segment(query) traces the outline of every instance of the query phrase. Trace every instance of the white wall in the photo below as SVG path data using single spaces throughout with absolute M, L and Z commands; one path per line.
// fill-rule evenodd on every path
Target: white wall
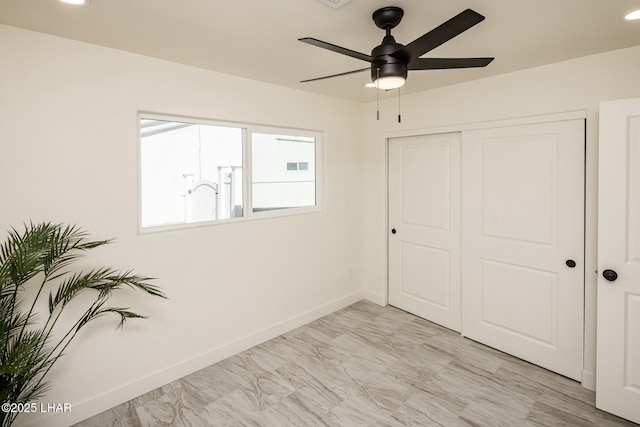
M 98 238 L 117 236 L 117 244 L 99 250 L 88 262 L 111 265 L 156 277 L 171 299 L 163 302 L 135 296 L 123 301 L 152 318 L 147 321 L 132 322 L 125 331 L 114 333 L 110 322 L 94 325 L 79 337 L 53 374 L 54 387 L 43 402 L 71 402 L 72 414 L 52 416 L 35 424 L 55 427 L 78 421 L 364 296 L 383 304 L 387 297 L 387 137 L 399 132 L 574 110 L 587 110 L 587 264 L 585 366 L 587 378 L 595 371 L 595 288 L 598 102 L 640 96 L 637 71 L 640 67 L 640 47 L 602 54 L 402 97 L 403 124 L 396 123 L 396 98 L 381 101 L 381 121 L 375 121 L 375 103 L 364 105 L 310 94 L 0 25 L 0 199 L 0 232 L 30 219 L 78 223 Z M 140 236 L 137 232 L 137 110 L 223 120 L 248 122 L 326 131 L 326 210 L 320 213 L 206 227 Z
M 364 109 L 364 126 L 365 138 L 363 150 L 364 162 L 364 289 L 369 298 L 382 302 L 387 298 L 387 137 L 408 130 L 446 128 L 451 131 L 458 125 L 577 110 L 587 110 L 586 221 L 586 304 L 584 385 L 593 389 L 595 382 L 596 273 L 598 113 L 599 102 L 606 100 L 640 97 L 640 83 L 637 76 L 640 68 L 640 47 L 634 47 L 456 85 L 402 97 L 402 124 L 397 123 L 397 100 L 395 96 L 380 103 L 381 120 L 376 122 L 376 103 L 367 104 Z M 422 76 L 416 71 L 408 78 L 428 78 L 428 71 Z
M 76 223 L 98 238 L 117 237 L 117 243 L 97 251 L 86 263 L 112 266 L 155 277 L 170 298 L 167 302 L 133 295 L 120 301 L 151 317 L 148 321 L 132 321 L 124 331 L 115 333 L 111 322 L 92 325 L 76 340 L 51 377 L 54 386 L 42 402 L 71 402 L 72 414 L 53 416 L 35 423 L 48 426 L 69 425 L 257 343 L 362 298 L 362 237 L 361 216 L 362 136 L 360 104 L 301 92 L 122 52 L 0 25 L 0 201 L 0 238 L 6 229 L 30 220 Z M 326 131 L 326 208 L 324 212 L 138 236 L 137 110 L 188 116 Z M 18 424 L 31 423 L 30 418 L 21 416 Z

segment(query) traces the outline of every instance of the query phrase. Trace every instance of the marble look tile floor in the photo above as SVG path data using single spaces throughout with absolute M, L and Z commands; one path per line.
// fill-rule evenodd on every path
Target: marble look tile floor
M 137 426 L 417 426 L 631 426 L 635 424 L 595 409 L 595 395 L 576 382 L 459 336 L 454 332 L 390 306 L 382 307 L 366 301 L 360 302 L 257 346 L 79 423 L 74 427 Z

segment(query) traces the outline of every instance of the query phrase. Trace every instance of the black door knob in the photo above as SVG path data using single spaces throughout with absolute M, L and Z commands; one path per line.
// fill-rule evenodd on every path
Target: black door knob
M 576 262 L 574 260 L 570 259 L 566 261 L 566 265 L 571 268 L 577 267 L 576 266 Z
M 396 234 L 396 232 L 397 232 L 395 228 L 394 227 L 391 231 L 392 234 Z
M 604 278 L 608 281 L 612 282 L 616 280 L 618 278 L 618 274 L 613 270 L 608 269 L 604 270 L 602 274 Z

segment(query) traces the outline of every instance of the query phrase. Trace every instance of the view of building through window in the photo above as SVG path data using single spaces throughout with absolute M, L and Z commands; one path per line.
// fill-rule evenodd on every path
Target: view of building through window
M 251 133 L 252 145 L 252 183 L 253 211 L 268 210 L 315 205 L 315 138 L 309 137 L 297 137 L 259 133 Z
M 142 117 L 140 121 L 140 176 L 141 222 L 142 228 L 210 221 L 215 221 L 246 217 L 252 213 L 304 207 L 317 206 L 316 168 L 317 138 L 313 136 L 300 136 L 263 132 L 253 132 L 250 127 L 240 127 L 180 121 L 152 119 Z M 250 149 L 251 165 L 245 165 L 243 160 Z M 251 187 L 246 189 L 244 176 L 251 176 Z
M 236 128 L 142 119 L 141 124 L 141 174 L 142 226 L 149 226 L 224 219 L 242 216 L 242 150 L 243 144 L 242 129 Z

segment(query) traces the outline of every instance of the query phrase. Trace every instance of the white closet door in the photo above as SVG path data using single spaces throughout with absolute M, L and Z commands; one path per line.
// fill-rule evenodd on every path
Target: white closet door
M 462 255 L 463 335 L 579 381 L 583 364 L 584 259 L 584 120 L 565 121 L 464 132 L 462 138 Z
M 597 361 L 596 402 L 597 407 L 633 421 L 640 424 L 640 99 L 632 100 L 605 102 L 600 107 L 599 168 L 598 261 Z
M 390 139 L 389 147 L 389 301 L 392 305 L 454 330 L 460 331 L 460 200 L 460 133 L 449 133 Z

